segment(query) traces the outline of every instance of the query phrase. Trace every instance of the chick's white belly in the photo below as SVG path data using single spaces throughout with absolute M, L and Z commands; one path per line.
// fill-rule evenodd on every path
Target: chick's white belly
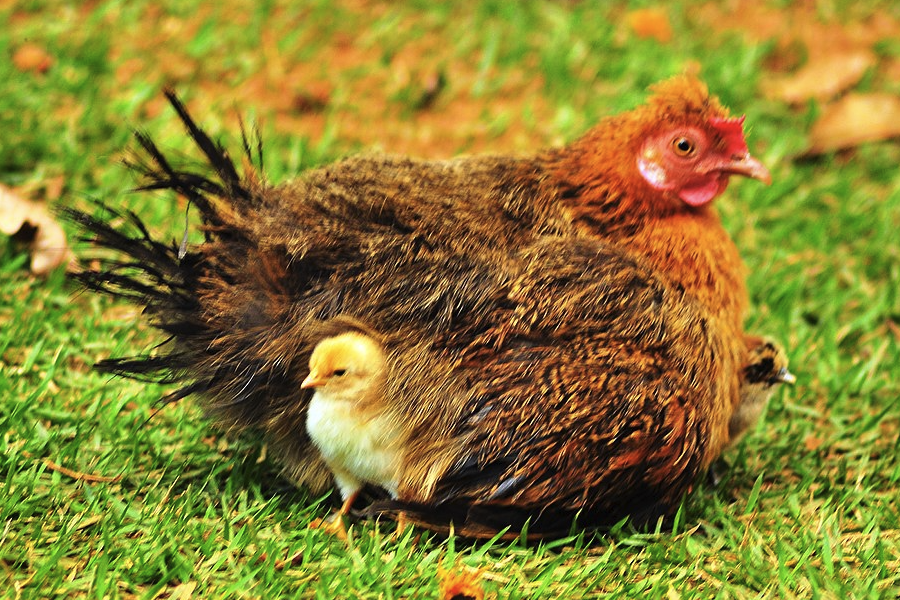
M 321 453 L 326 463 L 333 470 L 343 497 L 366 483 L 371 483 L 385 488 L 391 495 L 396 497 L 398 484 L 397 477 L 401 456 L 399 451 L 400 441 L 398 429 L 388 415 L 362 409 L 353 402 L 323 400 L 316 394 L 309 405 L 306 427 L 310 437 Z

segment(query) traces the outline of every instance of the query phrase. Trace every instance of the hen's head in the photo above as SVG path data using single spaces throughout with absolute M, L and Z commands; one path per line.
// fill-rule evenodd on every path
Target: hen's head
M 743 117 L 732 118 L 716 98 L 709 96 L 706 86 L 695 77 L 682 75 L 651 87 L 653 93 L 646 103 L 628 112 L 607 118 L 578 141 L 560 154 L 560 175 L 583 190 L 593 190 L 602 197 L 607 195 L 617 198 L 624 210 L 626 204 L 633 209 L 654 212 L 706 205 L 726 189 L 730 175 L 743 175 L 770 183 L 769 171 L 749 153 L 743 131 Z M 587 198 L 588 204 L 596 198 Z
M 645 182 L 653 189 L 668 192 L 690 206 L 700 206 L 707 203 L 724 191 L 731 175 L 741 175 L 758 179 L 767 183 L 771 181 L 770 174 L 763 164 L 749 154 L 743 131 L 744 117 L 732 118 L 716 99 L 708 95 L 706 87 L 697 78 L 682 76 L 665 81 L 651 88 L 654 93 L 646 105 L 629 114 L 636 125 L 643 125 L 640 134 L 635 137 L 633 148 L 638 171 Z

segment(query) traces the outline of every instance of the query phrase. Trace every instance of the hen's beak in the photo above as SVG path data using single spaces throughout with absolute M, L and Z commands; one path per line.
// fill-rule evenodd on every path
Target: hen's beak
M 743 155 L 734 156 L 731 160 L 726 162 L 722 169 L 725 173 L 740 175 L 756 179 L 761 181 L 768 185 L 771 184 L 772 179 L 769 170 L 757 159 L 747 153 Z

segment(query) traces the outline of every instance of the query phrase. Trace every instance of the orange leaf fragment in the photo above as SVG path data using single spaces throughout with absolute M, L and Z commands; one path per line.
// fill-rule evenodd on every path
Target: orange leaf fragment
M 438 577 L 440 581 L 440 600 L 484 600 L 485 594 L 480 582 L 481 576 L 481 571 L 470 569 L 464 567 L 459 571 L 448 571 L 438 567 Z
M 813 435 L 808 435 L 804 440 L 804 447 L 809 451 L 814 451 L 823 445 L 823 440 Z
M 880 141 L 900 136 L 900 97 L 885 93 L 870 93 L 864 94 L 854 93 L 846 96 L 840 100 L 825 107 L 817 121 L 813 125 L 810 132 L 810 143 L 806 154 L 815 155 L 837 150 L 855 147 L 865 142 Z
M 32 252 L 31 271 L 37 275 L 43 275 L 62 265 L 74 266 L 74 257 L 68 247 L 65 234 L 59 224 L 53 220 L 43 205 L 23 199 L 10 189 L 0 184 L 0 232 L 9 235 L 22 235 L 27 238 Z
M 44 48 L 32 42 L 28 42 L 18 47 L 14 53 L 12 59 L 13 64 L 20 72 L 28 72 L 45 73 L 53 66 L 53 58 Z
M 869 49 L 859 49 L 851 51 L 827 54 L 810 59 L 808 63 L 790 76 L 772 78 L 763 84 L 764 90 L 769 97 L 782 100 L 792 104 L 801 104 L 811 99 L 825 100 L 833 97 L 850 88 L 860 80 L 868 69 L 876 63 L 876 55 Z
M 633 31 L 635 35 L 641 38 L 651 38 L 663 43 L 669 42 L 672 37 L 672 28 L 667 14 L 663 8 L 648 8 L 635 10 L 628 13 L 626 20 L 628 27 Z

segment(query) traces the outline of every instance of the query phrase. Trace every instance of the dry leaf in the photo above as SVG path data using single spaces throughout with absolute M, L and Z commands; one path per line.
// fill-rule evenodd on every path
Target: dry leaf
M 0 184 L 0 232 L 10 236 L 18 234 L 27 237 L 32 253 L 31 270 L 34 274 L 43 275 L 62 265 L 74 266 L 74 258 L 67 245 L 65 234 L 59 224 L 54 221 L 43 205 L 23 199 L 10 189 Z
M 668 16 L 664 9 L 658 8 L 643 9 L 635 10 L 627 14 L 626 21 L 629 28 L 633 31 L 635 35 L 641 38 L 652 38 L 662 43 L 670 42 L 672 35 L 672 30 Z
M 48 71 L 53 64 L 53 58 L 44 48 L 34 43 L 25 43 L 17 48 L 12 57 L 12 62 L 17 69 L 22 72 L 29 72 L 44 73 Z
M 441 568 L 438 569 L 438 577 L 440 581 L 440 600 L 482 600 L 486 597 L 480 581 L 481 571 L 470 569 L 459 565 L 460 571 L 448 571 Z
M 763 89 L 769 97 L 782 100 L 792 104 L 801 104 L 811 99 L 826 100 L 833 97 L 855 85 L 863 76 L 867 70 L 875 64 L 876 60 L 874 53 L 865 48 L 851 51 L 820 56 L 813 58 L 803 67 L 790 76 L 771 79 L 763 83 Z
M 824 108 L 819 118 L 813 125 L 810 132 L 810 145 L 806 155 L 814 155 L 854 147 L 866 142 L 878 141 L 900 136 L 900 97 L 885 93 L 859 94 L 855 92 Z
M 893 336 L 895 340 L 900 341 L 900 325 L 899 325 L 891 319 L 888 319 L 886 323 L 889 330 Z
M 197 583 L 193 581 L 178 584 L 172 591 L 169 597 L 170 600 L 187 600 L 193 597 L 194 592 L 197 586 Z

